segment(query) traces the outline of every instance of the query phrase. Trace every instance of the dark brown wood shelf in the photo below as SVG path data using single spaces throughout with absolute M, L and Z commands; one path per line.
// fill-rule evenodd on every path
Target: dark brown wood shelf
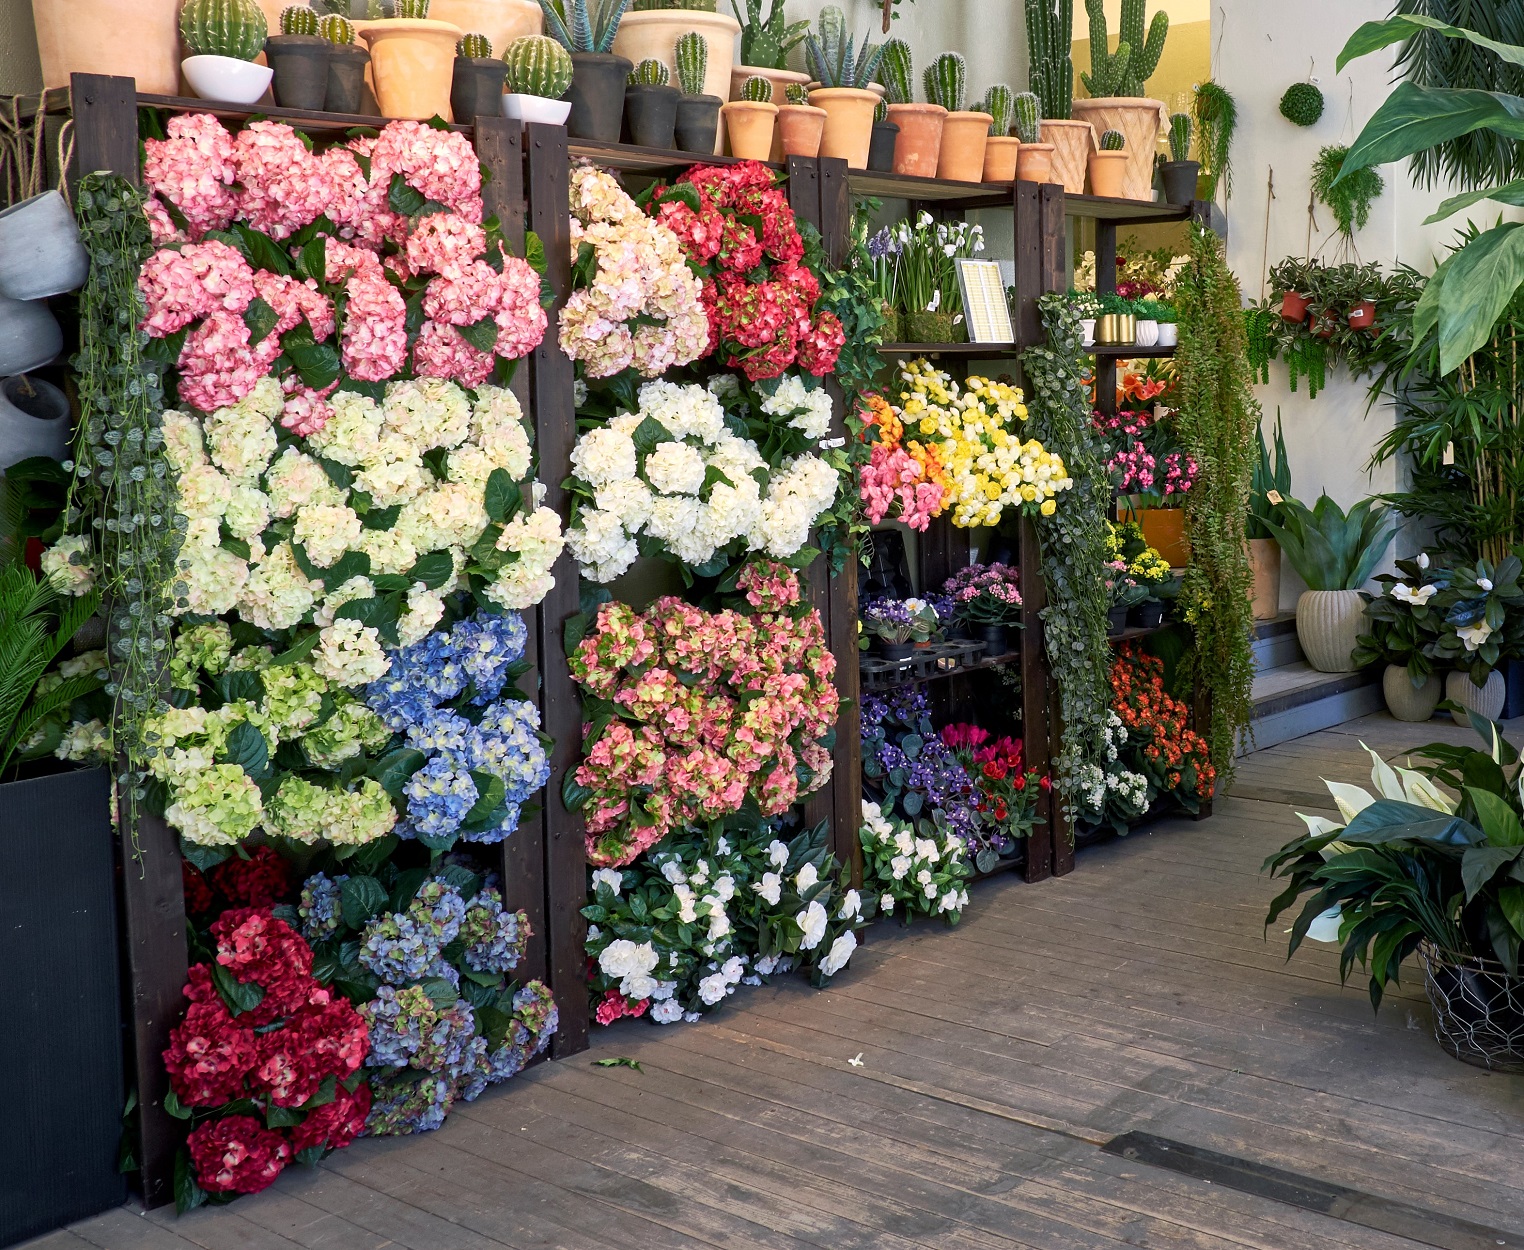
M 162 108 L 175 112 L 208 113 L 220 118 L 243 119 L 255 117 L 288 122 L 298 129 L 315 130 L 346 130 L 362 127 L 381 129 L 392 119 L 371 115 L 361 115 L 290 109 L 259 103 L 252 105 L 235 105 L 192 97 L 169 96 L 137 93 L 138 107 Z M 469 133 L 473 127 L 463 125 L 451 125 L 452 130 Z
M 1017 355 L 1022 350 L 1016 343 L 887 343 L 878 349 L 880 355 L 899 356 L 923 356 L 950 355 L 975 358 L 998 358 Z
M 1000 667 L 1020 662 L 1022 656 L 1018 650 L 991 657 L 986 656 L 971 664 L 964 664 L 957 667 L 921 675 L 909 675 L 886 684 L 873 687 L 864 686 L 864 690 L 875 693 L 946 679 L 962 674 Z
M 1066 194 L 1064 198 L 1064 215 L 1111 222 L 1115 225 L 1131 225 L 1152 224 L 1187 220 L 1192 216 L 1193 206 L 1085 195 Z
M 948 207 L 960 207 L 966 209 L 993 208 L 1008 208 L 1012 205 L 1015 184 L 1008 182 L 963 182 L 874 171 L 851 169 L 847 172 L 849 189 L 854 196 L 901 199 L 922 202 L 939 202 Z
M 1114 645 L 1122 643 L 1137 641 L 1152 635 L 1166 631 L 1174 626 L 1176 622 L 1166 620 L 1156 627 L 1138 627 L 1130 626 L 1116 634 L 1108 634 L 1108 641 Z
M 599 142 L 573 138 L 567 145 L 572 159 L 585 158 L 603 166 L 629 172 L 659 174 L 667 172 L 678 173 L 696 164 L 728 165 L 741 163 L 738 158 L 727 156 Z M 775 171 L 784 172 L 785 165 L 773 162 L 762 162 Z
M 1144 347 L 1127 344 L 1097 344 L 1085 350 L 1094 356 L 1111 359 L 1170 358 L 1176 354 L 1176 346 L 1162 346 Z

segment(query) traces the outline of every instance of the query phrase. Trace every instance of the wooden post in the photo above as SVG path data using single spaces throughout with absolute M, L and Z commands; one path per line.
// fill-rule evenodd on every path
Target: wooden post
M 584 965 L 585 922 L 580 912 L 586 898 L 586 864 L 583 818 L 565 808 L 561 795 L 562 778 L 581 758 L 581 704 L 563 650 L 564 622 L 580 610 L 578 566 L 568 550 L 554 567 L 555 586 L 538 610 L 545 731 L 554 738 L 551 776 L 545 802 L 544 872 L 549 976 L 560 1014 L 560 1028 L 551 1046 L 556 1058 L 578 1053 L 588 1046 L 589 1011 Z M 561 127 L 533 123 L 525 128 L 528 159 L 529 224 L 544 244 L 549 280 L 555 292 L 552 326 L 570 292 L 569 161 L 566 131 Z M 565 516 L 568 501 L 562 484 L 570 473 L 570 456 L 576 439 L 572 365 L 552 331 L 533 354 L 531 385 L 540 477 L 546 486 L 545 505 Z
M 139 181 L 136 85 L 134 79 L 90 74 L 73 74 L 71 80 L 75 143 L 73 167 L 69 174 L 71 185 L 90 172 L 111 171 L 135 183 Z

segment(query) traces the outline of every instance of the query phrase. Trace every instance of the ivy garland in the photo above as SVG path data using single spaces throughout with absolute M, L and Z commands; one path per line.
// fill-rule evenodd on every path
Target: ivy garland
M 1112 695 L 1108 678 L 1107 595 L 1101 570 L 1106 560 L 1107 525 L 1113 489 L 1099 442 L 1092 434 L 1091 409 L 1082 365 L 1083 341 L 1078 317 L 1063 295 L 1049 294 L 1038 300 L 1049 342 L 1024 352 L 1020 360 L 1030 388 L 1028 432 L 1050 451 L 1061 456 L 1074 484 L 1052 516 L 1036 520 L 1049 605 L 1041 611 L 1047 652 L 1060 703 L 1063 736 L 1055 761 L 1055 778 L 1071 827 L 1077 815 L 1077 777 L 1086 763 L 1104 764 L 1104 726 Z
M 1236 747 L 1251 718 L 1253 682 L 1251 573 L 1245 539 L 1251 479 L 1258 455 L 1259 406 L 1253 396 L 1239 285 L 1227 265 L 1222 239 L 1199 224 L 1192 229 L 1189 261 L 1176 283 L 1179 342 L 1175 358 L 1179 399 L 1175 430 L 1184 449 L 1201 467 L 1195 483 L 1183 500 L 1192 557 L 1181 588 L 1186 620 L 1194 628 L 1195 646 L 1188 661 L 1195 680 L 1211 697 L 1210 725 L 1196 727 L 1207 739 L 1220 780 L 1231 780 Z
M 174 574 L 186 520 L 176 512 L 177 492 L 162 445 L 162 367 L 146 355 L 147 335 L 138 328 L 146 313 L 138 287 L 139 269 L 154 250 L 141 192 L 116 174 L 92 173 L 81 180 L 76 199 L 81 238 L 90 258 L 90 273 L 79 299 L 80 349 L 72 362 L 78 385 L 80 420 L 76 437 L 73 496 L 66 518 L 67 529 L 87 535 L 96 554 L 97 584 L 110 611 L 110 681 L 105 690 L 113 698 L 113 733 L 125 765 L 117 779 L 119 798 L 135 838 L 137 803 L 145 797 L 146 761 L 153 748 L 144 741 L 144 722 L 161 706 L 160 675 L 169 656 Z

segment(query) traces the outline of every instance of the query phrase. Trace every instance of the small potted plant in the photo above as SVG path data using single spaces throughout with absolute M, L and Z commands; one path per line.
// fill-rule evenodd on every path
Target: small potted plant
M 200 98 L 238 105 L 253 104 L 264 95 L 274 75 L 270 67 L 253 64 L 255 59 L 263 50 L 268 32 L 267 18 L 254 0 L 184 0 L 180 13 L 180 36 L 190 54 L 180 65 L 191 88 Z
M 1376 325 L 1377 306 L 1375 301 L 1369 297 L 1369 292 L 1381 290 L 1383 283 L 1379 265 L 1371 264 L 1351 267 L 1348 296 L 1351 300 L 1347 315 L 1347 323 L 1354 330 L 1374 330 Z
M 810 92 L 809 103 L 827 111 L 820 148 L 821 157 L 846 159 L 850 168 L 865 169 L 871 142 L 873 118 L 879 97 L 871 88 L 883 51 L 865 39 L 854 60 L 855 40 L 845 32 L 845 16 L 839 7 L 828 4 L 819 14 L 816 33 L 806 36 L 807 60 L 819 87 Z
M 768 161 L 772 151 L 773 137 L 779 107 L 771 101 L 772 84 L 767 78 L 753 77 L 744 84 L 741 99 L 725 103 L 721 110 L 731 154 L 741 159 Z
M 773 159 L 777 160 L 789 156 L 813 158 L 818 156 L 826 116 L 825 111 L 808 103 L 808 89 L 804 84 L 790 83 L 785 86 L 785 103 L 779 106 L 776 122 Z M 872 153 L 870 148 L 870 168 L 872 163 Z
M 961 54 L 947 51 L 938 57 L 923 72 L 923 86 L 928 100 L 947 110 L 944 120 L 936 176 L 941 180 L 979 182 L 983 176 L 985 150 L 993 119 L 989 113 L 979 110 L 965 110 L 967 65 Z
M 1102 307 L 1100 298 L 1093 292 L 1082 292 L 1071 289 L 1067 297 L 1069 303 L 1081 325 L 1083 336 L 1083 346 L 1095 345 L 1097 320 L 1101 314 Z
M 573 75 L 572 60 L 562 44 L 548 36 L 520 36 L 503 54 L 508 92 L 502 96 L 503 116 L 527 123 L 565 125 L 572 104 L 563 98 L 570 87 Z
M 370 48 L 372 84 L 382 117 L 425 121 L 437 115 L 453 121 L 450 103 L 457 43 L 465 32 L 452 24 L 430 19 L 430 0 L 394 0 L 394 17 L 366 22 L 359 32 Z
M 862 609 L 863 626 L 875 640 L 880 654 L 887 660 L 901 662 L 909 659 L 918 644 L 927 644 L 938 627 L 937 615 L 931 605 L 923 600 L 913 598 L 901 600 L 886 597 L 869 604 Z
M 997 563 L 969 565 L 945 583 L 944 592 L 951 600 L 956 619 L 968 628 L 974 639 L 984 642 L 987 657 L 1003 656 L 1010 652 L 1009 628 L 1021 628 L 1022 597 L 1020 593 L 1018 571 L 1013 566 Z
M 1100 137 L 1098 150 L 1090 155 L 1088 163 L 1090 194 L 1104 198 L 1123 198 L 1128 163 L 1130 156 L 1127 150 L 1125 136 L 1118 130 L 1107 130 Z
M 881 98 L 875 106 L 874 119 L 867 169 L 878 172 L 892 172 L 896 145 L 899 133 L 899 124 L 889 119 L 887 100 Z
M 1133 301 L 1133 310 L 1135 318 L 1135 341 L 1138 347 L 1153 347 L 1158 344 L 1160 327 L 1158 302 L 1150 297 Z
M 708 58 L 708 40 L 701 34 L 694 31 L 681 35 L 675 43 L 674 56 L 680 92 L 675 118 L 675 142 L 679 150 L 696 153 L 711 153 L 715 151 L 720 110 L 724 102 L 719 96 L 705 93 Z
M 356 31 L 352 22 L 341 14 L 329 13 L 320 18 L 319 33 L 329 43 L 328 76 L 324 107 L 326 111 L 354 115 L 359 114 L 363 104 L 369 52 L 356 44 Z
M 1148 591 L 1128 574 L 1125 560 L 1118 557 L 1108 561 L 1106 566 L 1107 574 L 1105 582 L 1109 597 L 1108 618 L 1108 635 L 1115 636 L 1125 632 L 1133 610 L 1148 599 Z
M 1364 606 L 1368 632 L 1361 635 L 1352 657 L 1357 665 L 1383 664 L 1383 692 L 1388 710 L 1394 718 L 1410 723 L 1430 720 L 1442 696 L 1443 682 L 1431 657 L 1443 629 L 1443 610 L 1433 601 L 1450 579 L 1447 570 L 1433 567 L 1427 554 L 1413 559 L 1396 561 L 1397 573 L 1378 576 L 1383 591 Z
M 1014 97 L 1011 88 L 1004 84 L 995 84 L 988 89 L 980 108 L 992 118 L 986 140 L 983 176 L 984 182 L 1010 182 L 1015 180 L 1020 144 L 1020 139 L 1009 134 L 1014 106 Z
M 633 0 L 629 11 L 620 23 L 611 51 L 638 65 L 649 58 L 659 61 L 669 70 L 669 83 L 676 80 L 675 46 L 679 38 L 686 33 L 697 33 L 707 40 L 710 55 L 706 64 L 706 81 L 701 92 L 729 99 L 733 54 L 740 23 L 715 0 Z
M 1099 296 L 1100 314 L 1096 326 L 1096 343 L 1100 345 L 1133 345 L 1136 341 L 1136 320 L 1132 301 L 1112 292 Z
M 1258 456 L 1251 475 L 1248 516 L 1246 525 L 1251 571 L 1251 600 L 1256 620 L 1271 620 L 1279 614 L 1281 579 L 1281 549 L 1265 523 L 1283 520 L 1282 504 L 1291 496 L 1292 484 L 1290 467 L 1278 408 L 1273 446 L 1267 442 L 1262 423 L 1257 430 Z
M 1465 727 L 1469 722 L 1468 710 L 1492 721 L 1501 715 L 1506 697 L 1506 684 L 1499 669 L 1504 660 L 1517 657 L 1520 614 L 1524 606 L 1524 593 L 1519 580 L 1524 568 L 1517 555 L 1509 555 L 1496 563 L 1484 560 L 1451 568 L 1431 602 L 1439 621 L 1438 637 L 1427 653 L 1432 660 L 1452 670 L 1445 681 L 1445 696 L 1455 706 L 1451 713 L 1456 724 Z
M 1160 163 L 1159 170 L 1165 201 L 1172 204 L 1188 204 L 1194 201 L 1200 168 L 1200 162 L 1189 160 L 1192 137 L 1192 118 L 1182 111 L 1171 116 L 1168 136 L 1170 159 Z
M 932 177 L 936 174 L 946 110 L 933 103 L 915 103 L 914 98 L 913 60 L 910 46 L 903 40 L 894 37 L 885 43 L 879 66 L 878 81 L 884 89 L 887 120 L 898 127 L 891 167 L 895 174 Z
M 1041 141 L 1042 114 L 1038 96 L 1031 91 L 1021 93 L 1014 97 L 1012 111 L 1014 131 L 1019 144 L 1016 176 L 1018 180 L 1045 183 L 1053 181 L 1053 157 L 1055 149 L 1054 144 Z
M 1158 329 L 1157 346 L 1172 348 L 1178 346 L 1178 332 L 1177 313 L 1173 306 L 1163 301 L 1154 301 L 1154 314 Z
M 568 97 L 570 102 L 568 132 L 571 137 L 616 144 L 621 136 L 627 80 L 634 63 L 610 51 L 630 0 L 539 0 L 545 15 L 547 33 L 559 42 L 570 55 L 573 71 Z
M 471 123 L 478 116 L 501 116 L 506 72 L 506 62 L 494 56 L 490 40 L 482 33 L 469 33 L 457 43 L 457 55 L 454 63 L 451 105 L 453 116 L 458 122 Z
M 664 61 L 648 58 L 638 63 L 630 73 L 626 87 L 625 108 L 627 129 L 630 143 L 643 147 L 669 149 L 674 146 L 677 107 L 681 94 L 677 88 L 670 86 L 670 74 Z
M 265 56 L 273 74 L 273 90 L 276 102 L 280 107 L 320 112 L 325 106 L 328 80 L 328 66 L 332 45 L 320 35 L 320 15 L 307 5 L 293 5 L 283 9 L 279 17 L 279 34 L 272 34 L 265 40 Z
M 1312 262 L 1288 256 L 1271 268 L 1269 276 L 1273 291 L 1279 293 L 1281 298 L 1280 316 L 1285 320 L 1294 323 L 1306 321 L 1313 291 L 1312 272 Z
M 718 85 L 728 98 L 740 98 L 741 89 L 750 77 L 764 77 L 773 83 L 775 98 L 784 94 L 789 85 L 809 86 L 809 75 L 787 69 L 788 54 L 805 40 L 810 24 L 807 20 L 790 22 L 787 15 L 785 0 L 769 0 L 766 18 L 762 15 L 763 0 L 745 0 L 744 14 L 737 0 L 730 0 L 731 8 L 740 27 L 740 62 L 732 65 L 727 61 L 725 76 Z

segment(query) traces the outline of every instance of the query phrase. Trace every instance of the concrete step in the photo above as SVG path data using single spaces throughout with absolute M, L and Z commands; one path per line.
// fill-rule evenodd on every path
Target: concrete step
M 1380 710 L 1384 705 L 1378 668 L 1347 674 L 1322 674 L 1301 660 L 1258 673 L 1254 681 L 1253 748 L 1260 749 L 1310 734 Z
M 1294 612 L 1288 612 L 1270 620 L 1257 622 L 1254 630 L 1253 652 L 1256 671 L 1263 672 L 1302 661 L 1304 657 L 1297 639 Z

